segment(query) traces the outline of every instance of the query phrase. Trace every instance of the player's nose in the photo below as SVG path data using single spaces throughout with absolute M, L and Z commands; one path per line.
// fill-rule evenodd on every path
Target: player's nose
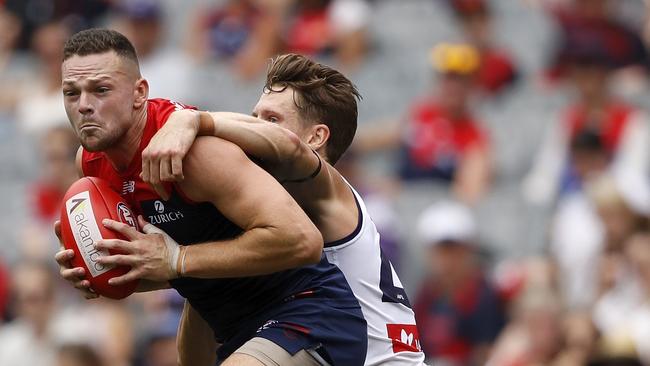
M 79 112 L 80 113 L 84 115 L 88 114 L 92 114 L 94 110 L 94 108 L 91 102 L 89 93 L 82 92 L 79 97 L 79 102 L 78 106 Z

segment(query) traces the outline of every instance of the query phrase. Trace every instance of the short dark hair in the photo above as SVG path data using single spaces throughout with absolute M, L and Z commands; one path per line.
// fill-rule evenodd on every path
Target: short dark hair
M 64 46 L 64 52 L 63 59 L 64 61 L 75 55 L 84 56 L 94 54 L 98 54 L 113 51 L 120 56 L 133 61 L 138 65 L 138 58 L 134 47 L 127 37 L 116 31 L 108 29 L 97 28 L 93 28 L 78 32 L 68 39 Z
M 326 151 L 328 161 L 333 164 L 338 160 L 351 144 L 357 129 L 357 102 L 361 97 L 355 85 L 341 73 L 327 66 L 315 62 L 304 56 L 296 54 L 285 54 L 277 57 L 272 60 L 268 70 L 264 92 L 280 92 L 289 87 L 295 91 L 294 102 L 297 107 L 302 118 L 321 122 L 328 126 L 331 132 Z

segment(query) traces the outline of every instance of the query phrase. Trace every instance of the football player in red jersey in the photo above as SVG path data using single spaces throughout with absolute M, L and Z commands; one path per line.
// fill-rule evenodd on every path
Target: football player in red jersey
M 357 123 L 357 103 L 358 93 L 352 82 L 338 71 L 297 54 L 288 54 L 275 57 L 268 70 L 264 91 L 253 111 L 253 116 L 227 112 L 201 113 L 198 125 L 193 118 L 178 118 L 162 127 L 143 153 L 143 171 L 150 171 L 149 166 L 175 166 L 176 171 L 166 175 L 154 176 L 147 175 L 143 179 L 164 190 L 160 182 L 177 180 L 182 176 L 182 157 L 191 145 L 195 135 L 213 135 L 234 142 L 277 178 L 311 218 L 324 236 L 326 257 L 343 271 L 360 303 L 368 325 L 368 349 L 365 366 L 388 364 L 406 366 L 421 365 L 424 361 L 414 315 L 406 293 L 392 265 L 380 248 L 380 237 L 361 197 L 337 170 L 334 165 L 349 146 L 355 134 Z M 193 341 L 206 327 L 190 308 L 186 307 L 178 340 L 180 358 L 193 357 L 191 365 L 207 365 L 211 363 L 197 358 L 204 346 L 198 350 Z
M 147 99 L 148 83 L 140 76 L 136 53 L 129 41 L 118 32 L 102 29 L 91 29 L 74 34 L 66 43 L 62 68 L 64 103 L 70 121 L 82 144 L 76 160 L 81 174 L 103 178 L 128 201 L 137 213 L 159 223 L 162 232 L 138 217 L 145 233 L 139 233 L 126 224 L 105 220 L 104 225 L 125 235 L 129 240 L 101 240 L 96 246 L 101 249 L 116 249 L 125 253 L 100 258 L 104 265 L 130 265 L 131 269 L 126 275 L 111 279 L 110 283 L 119 284 L 137 279 L 146 284 L 143 290 L 170 286 L 178 290 L 209 325 L 219 343 L 218 359 L 224 365 L 264 365 L 273 362 L 290 365 L 343 364 L 358 365 L 364 362 L 367 342 L 366 322 L 343 274 L 322 255 L 322 237 L 311 221 L 286 191 L 267 173 L 249 160 L 240 148 L 228 141 L 211 138 L 197 139 L 184 161 L 184 181 L 164 187 L 169 194 L 163 197 L 141 180 L 141 153 L 157 130 L 177 113 L 194 114 L 181 104 L 162 99 Z M 82 268 L 68 268 L 72 252 L 63 249 L 55 256 L 61 267 L 61 275 L 80 289 L 90 290 Z M 148 173 L 154 176 L 172 166 L 152 166 Z

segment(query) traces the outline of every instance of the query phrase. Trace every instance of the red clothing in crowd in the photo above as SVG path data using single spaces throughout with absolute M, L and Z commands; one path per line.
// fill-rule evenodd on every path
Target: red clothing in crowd
M 288 51 L 302 54 L 313 55 L 326 51 L 332 47 L 332 31 L 327 6 L 319 9 L 307 10 L 299 13 L 288 30 L 286 37 L 286 46 Z
M 417 103 L 412 107 L 408 120 L 408 133 L 404 142 L 407 155 L 402 171 L 405 178 L 436 177 L 446 179 L 452 179 L 455 170 L 460 160 L 467 152 L 473 149 L 488 149 L 488 138 L 486 133 L 479 127 L 479 123 L 468 113 L 458 117 L 451 117 L 433 101 L 429 100 Z
M 593 131 L 600 135 L 601 142 L 609 154 L 614 154 L 619 146 L 623 132 L 630 120 L 630 116 L 635 112 L 633 108 L 623 103 L 611 103 L 606 107 L 604 115 L 604 121 L 598 124 L 598 129 Z M 571 139 L 586 128 L 590 128 L 587 113 L 584 107 L 580 105 L 575 105 L 568 110 L 566 114 L 565 121 Z
M 478 72 L 477 79 L 478 86 L 487 92 L 494 93 L 501 91 L 505 87 L 514 82 L 517 76 L 515 65 L 507 54 L 501 51 L 494 49 L 489 49 L 481 52 L 481 66 Z
M 441 360 L 450 361 L 454 364 L 463 365 L 471 364 L 471 360 L 475 347 L 482 345 L 489 345 L 495 340 L 505 323 L 505 314 L 499 292 L 480 275 L 469 278 L 454 289 L 453 293 L 445 293 L 433 282 L 425 283 L 420 292 L 414 307 L 419 327 L 422 348 L 427 356 L 433 360 Z

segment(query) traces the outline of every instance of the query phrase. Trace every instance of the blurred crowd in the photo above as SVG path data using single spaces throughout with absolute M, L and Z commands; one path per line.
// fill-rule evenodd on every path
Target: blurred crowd
M 151 85 L 150 96 L 174 99 L 208 110 L 227 110 L 248 113 L 258 98 L 269 57 L 284 52 L 304 53 L 341 70 L 358 85 L 362 96 L 358 134 L 352 148 L 336 166 L 362 194 L 382 236 L 383 251 L 392 259 L 414 307 L 423 348 L 430 363 L 437 366 L 476 365 L 507 366 L 650 365 L 650 62 L 650 2 L 637 0 L 299 0 L 0 0 L 0 191 L 5 205 L 0 222 L 0 366 L 176 365 L 175 335 L 183 300 L 173 290 L 133 295 L 124 301 L 86 300 L 60 279 L 53 257 L 59 246 L 52 229 L 65 189 L 77 179 L 74 158 L 78 143 L 67 122 L 60 89 L 62 44 L 71 33 L 93 26 L 112 27 L 128 36 L 138 51 L 142 73 Z

